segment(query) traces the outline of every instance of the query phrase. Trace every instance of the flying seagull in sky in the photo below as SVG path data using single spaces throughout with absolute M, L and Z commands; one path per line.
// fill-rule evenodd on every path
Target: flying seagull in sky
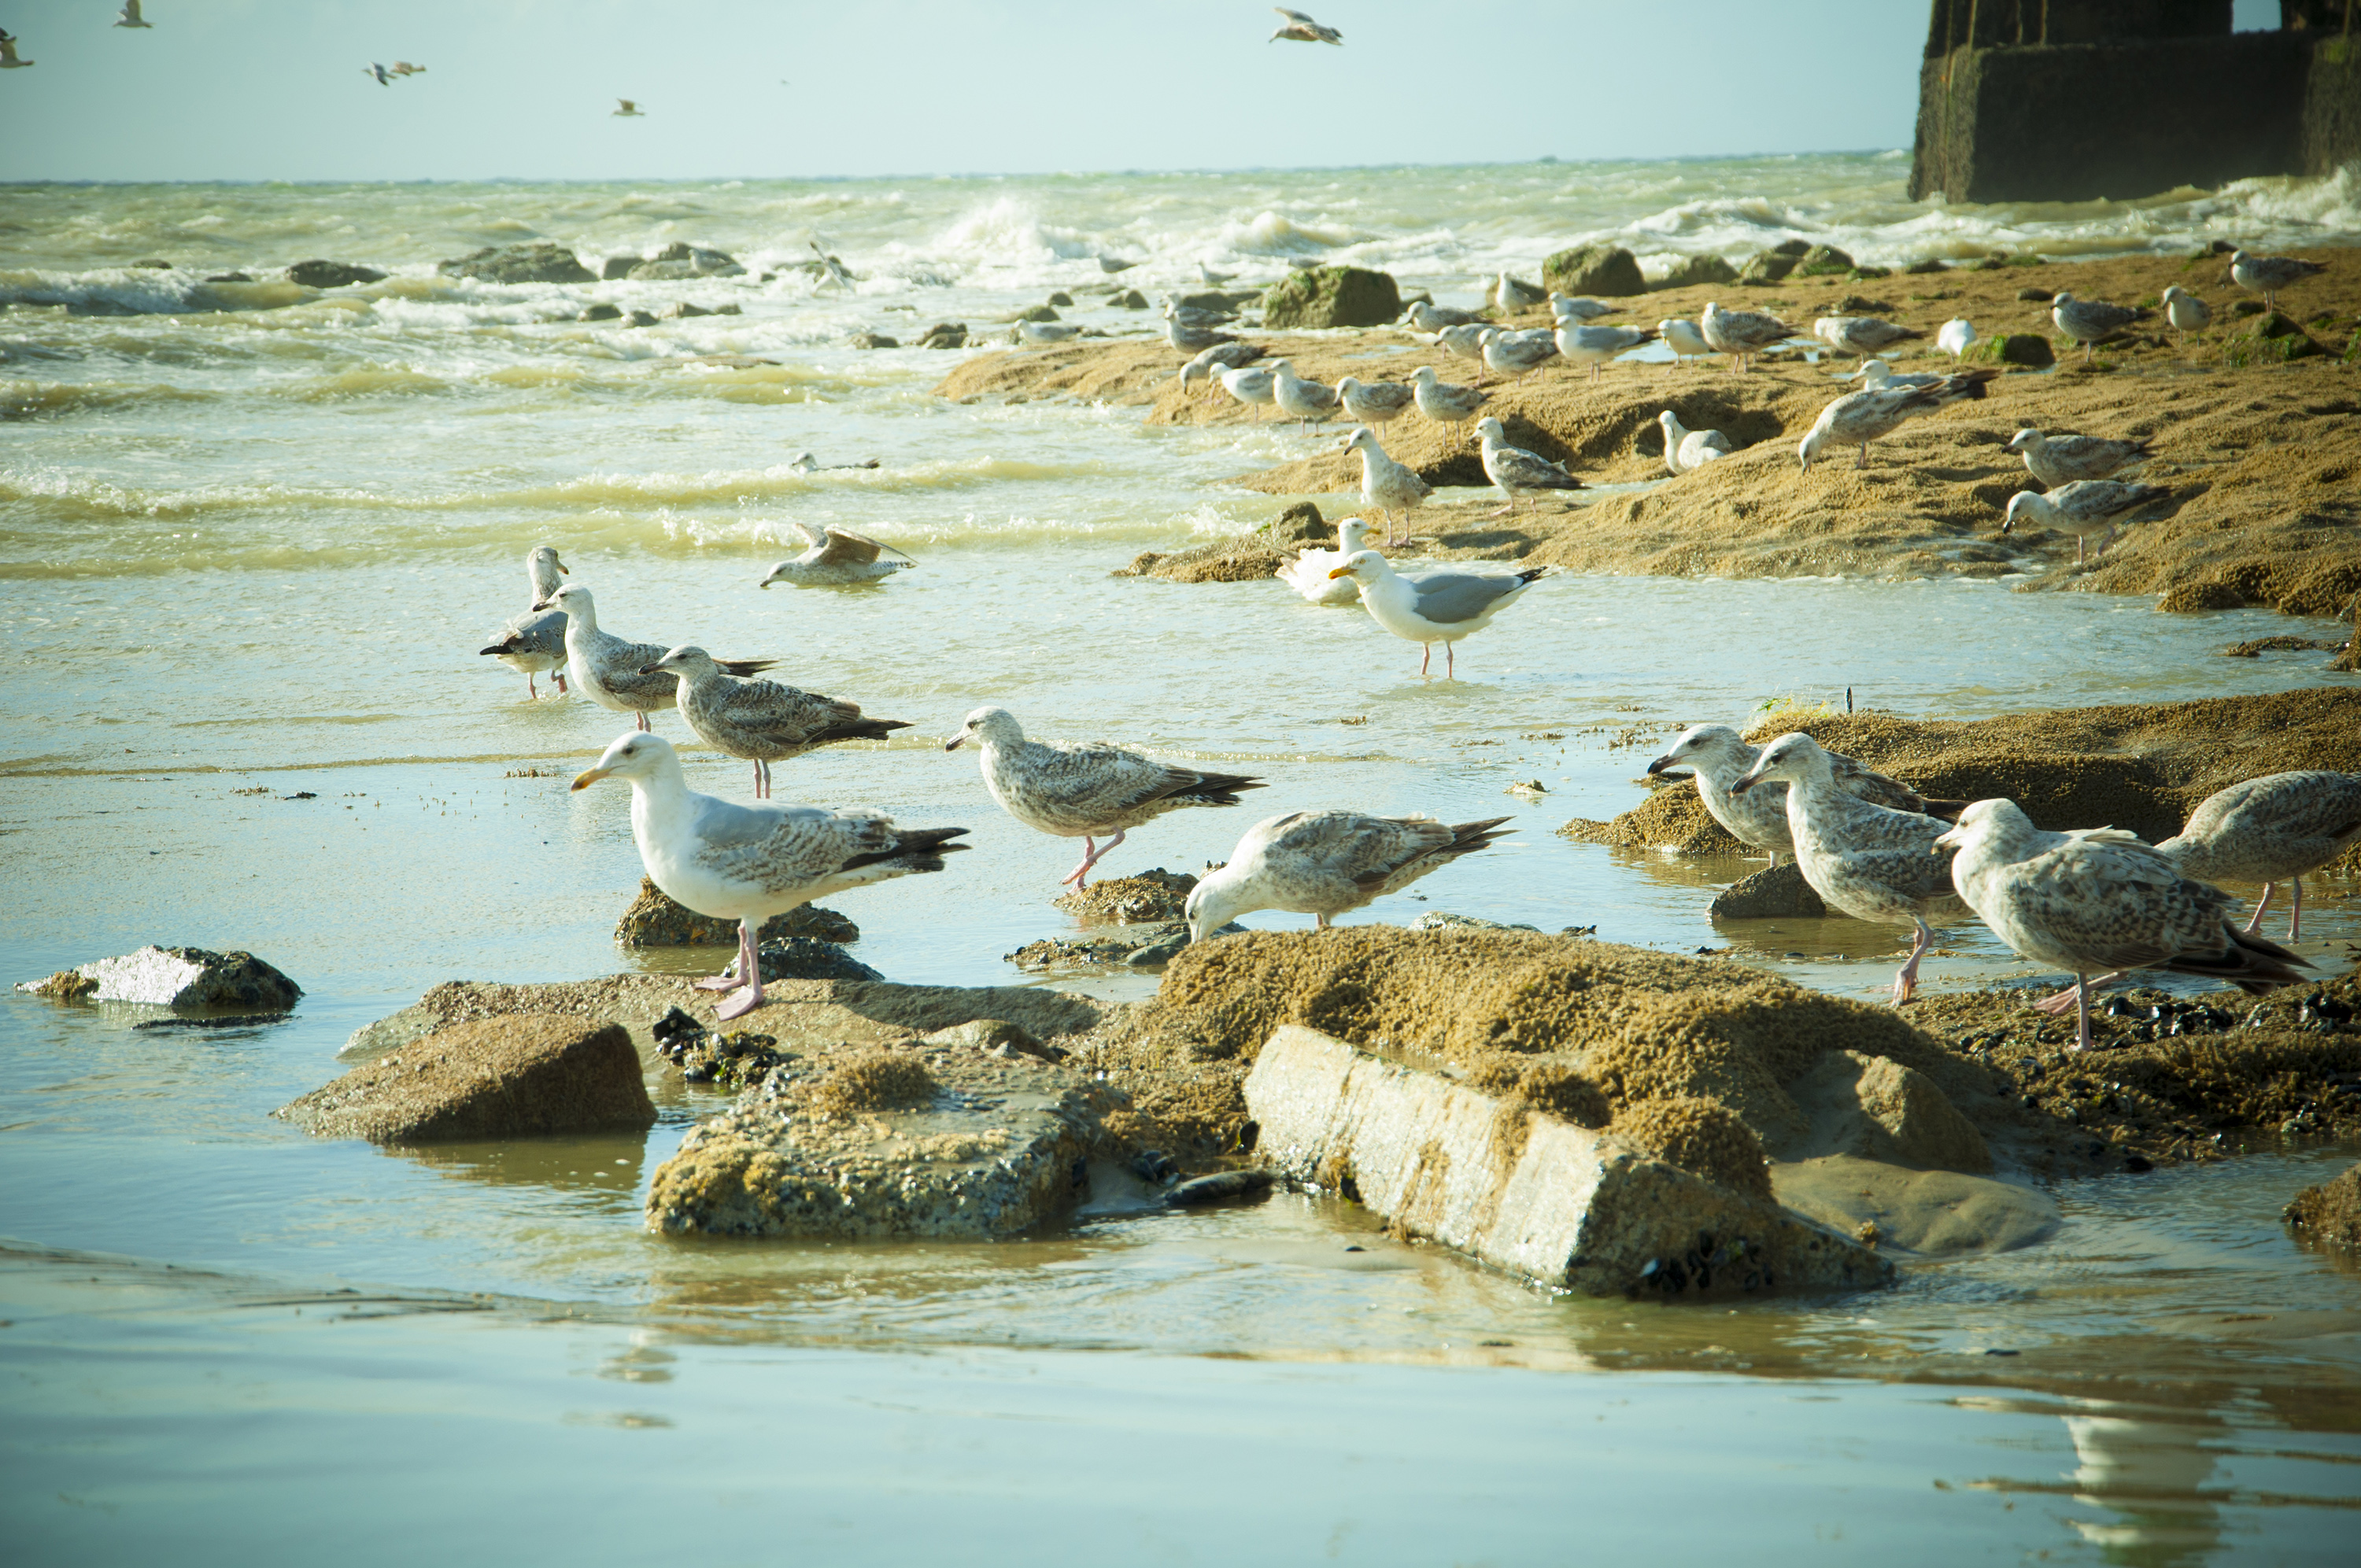
M 153 26 L 143 19 L 141 12 L 141 0 L 125 0 L 117 21 L 112 25 L 117 27 L 150 29 Z
M 0 28 L 0 69 L 29 68 L 38 62 L 32 60 L 19 59 L 16 52 L 16 38 Z
M 363 68 L 364 74 L 372 76 L 382 86 L 390 86 L 392 79 L 385 66 L 374 62 L 369 66 Z
M 1273 7 L 1286 21 L 1287 25 L 1273 34 L 1270 41 L 1287 40 L 1309 42 L 1323 42 L 1342 47 L 1342 32 L 1319 23 L 1304 13 L 1284 7 Z
M 618 117 L 645 117 L 633 100 L 618 98 L 619 108 L 612 112 L 612 115 Z
M 412 62 L 404 61 L 398 61 L 390 69 L 394 76 L 406 77 L 412 74 L 424 73 L 428 68 Z

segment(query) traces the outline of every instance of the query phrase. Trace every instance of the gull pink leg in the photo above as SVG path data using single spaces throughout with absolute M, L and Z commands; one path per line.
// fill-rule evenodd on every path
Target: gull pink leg
M 1919 962 L 1933 941 L 1933 932 L 1922 921 L 1916 924 L 1912 948 L 1905 963 L 1897 972 L 1893 988 L 1896 1006 L 1909 1002 L 1915 997 Z
M 2278 885 L 2274 883 L 2266 883 L 2245 931 L 2248 935 L 2255 935 L 2258 930 L 2266 909 L 2271 901 Z
M 1098 856 L 1093 838 L 1085 836 L 1085 855 L 1082 861 L 1060 881 L 1073 883 L 1079 892 L 1087 885 L 1083 880 Z
M 716 1008 L 716 1016 L 723 1021 L 737 1018 L 761 1005 L 763 1000 L 758 953 L 754 944 L 755 924 L 753 918 L 750 916 L 741 921 L 740 964 L 743 974 L 751 981 L 745 988 L 724 999 Z
M 2091 1048 L 2087 985 L 2083 977 L 2078 975 L 2075 990 L 2077 1018 L 2077 1038 L 2075 1050 L 2085 1051 Z
M 641 710 L 636 715 L 636 729 L 642 732 L 652 732 L 652 729 L 645 710 Z

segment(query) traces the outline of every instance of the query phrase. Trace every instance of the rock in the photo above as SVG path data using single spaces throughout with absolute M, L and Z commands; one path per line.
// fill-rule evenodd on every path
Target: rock
M 716 313 L 689 302 L 682 301 L 672 303 L 659 313 L 659 319 L 677 320 L 708 316 Z
M 1262 296 L 1266 327 L 1308 329 L 1378 326 L 1392 323 L 1402 312 L 1395 279 L 1387 273 L 1349 267 L 1324 266 L 1295 272 L 1274 285 Z
M 234 271 L 222 274 L 210 275 L 203 280 L 208 283 L 248 283 L 254 281 L 251 276 L 241 271 Z
M 148 258 L 135 261 L 129 265 L 129 269 L 154 269 L 170 270 L 174 269 L 174 264 L 164 258 Z
M 614 269 L 618 262 L 626 264 L 620 275 L 637 280 L 676 280 L 684 279 L 743 275 L 746 269 L 727 253 L 675 241 L 644 261 L 621 257 L 609 259 L 605 275 L 609 280 L 619 275 Z
M 1716 917 L 1733 919 L 1776 918 L 1817 918 L 1828 914 L 1824 903 L 1805 881 L 1796 864 L 1792 860 L 1751 874 L 1722 891 L 1711 903 L 1709 913 Z
M 1907 275 L 1929 275 L 1944 272 L 1950 269 L 1947 262 L 1935 258 L 1927 258 L 1913 263 L 1904 269 Z
M 294 264 L 286 269 L 285 276 L 289 281 L 307 287 L 324 290 L 382 280 L 388 274 L 365 266 L 322 259 L 310 259 Z
M 437 266 L 440 274 L 502 284 L 590 282 L 599 280 L 582 265 L 573 251 L 546 242 L 483 248 L 459 258 L 445 260 Z
M 1057 907 L 1089 919 L 1131 924 L 1181 919 L 1186 899 L 1198 879 L 1185 873 L 1175 873 L 1159 867 L 1128 876 L 1104 880 L 1086 890 L 1064 894 L 1054 901 Z
M 1659 290 L 1737 282 L 1739 275 L 1737 269 L 1719 255 L 1707 254 L 1684 258 L 1653 285 Z
M 1213 542 L 1169 554 L 1145 551 L 1111 576 L 1151 576 L 1166 580 L 1192 583 L 1253 581 L 1269 577 L 1305 543 L 1334 547 L 1336 542 L 1334 526 L 1323 519 L 1316 505 L 1308 501 L 1292 504 L 1270 522 L 1250 533 Z
M 2233 302 L 2231 308 L 2231 313 L 2235 316 L 2245 318 L 2263 314 L 2267 308 L 2261 302 L 2249 299 L 2242 299 Z
M 1014 1234 L 1058 1216 L 1088 1192 L 1087 1157 L 1104 1115 L 1122 1103 L 1121 1095 L 1098 1079 L 1016 1052 L 1005 1057 L 920 1039 L 875 1046 L 824 1047 L 783 1059 L 730 1110 L 695 1129 L 654 1176 L 645 1207 L 649 1228 L 661 1234 L 865 1238 L 897 1236 L 984 1238 Z
M 807 937 L 793 937 L 763 944 L 756 953 L 764 981 L 806 980 L 884 981 L 884 974 L 858 960 L 835 943 Z
M 427 1035 L 296 1100 L 273 1113 L 324 1137 L 362 1137 L 380 1145 L 646 1128 L 656 1121 L 638 1053 L 624 1027 L 559 1015 L 530 1014 L 465 1023 Z
M 893 337 L 869 331 L 863 331 L 852 334 L 849 341 L 851 347 L 860 350 L 889 349 L 900 346 L 898 341 Z
M 1759 252 L 1749 259 L 1739 270 L 1738 284 L 1751 286 L 1771 285 L 1780 283 L 1795 270 L 1796 258 L 1773 249 Z
M 2268 311 L 2253 319 L 2252 323 L 2232 335 L 2224 346 L 2224 363 L 2235 364 L 2280 362 L 2319 355 L 2326 351 L 2294 321 L 2278 311 Z
M 2159 611 L 2177 613 L 2243 609 L 2246 605 L 2245 598 L 2234 584 L 2217 581 L 2177 585 L 2159 597 L 2157 608 Z
M 1189 946 L 1191 939 L 1185 927 L 1180 931 L 1165 938 L 1137 948 L 1125 956 L 1122 962 L 1127 967 L 1141 969 L 1160 969 L 1167 966 Z M 1221 928 L 1224 932 L 1237 927 L 1234 921 L 1231 926 Z
M 1648 285 L 1630 250 L 1604 240 L 1566 249 L 1550 256 L 1542 266 L 1542 283 L 1545 290 L 1571 294 L 1607 297 L 1636 296 L 1647 291 Z
M 1777 1200 L 1806 1217 L 1848 1234 L 1870 1226 L 1879 1246 L 1938 1257 L 2004 1251 L 2040 1243 L 2055 1232 L 2062 1221 L 2056 1203 L 2042 1192 L 1985 1177 L 1944 1170 L 1913 1170 L 1842 1155 L 1773 1167 Z
M 1145 310 L 1150 307 L 1148 300 L 1137 288 L 1119 291 L 1110 296 L 1104 302 L 1106 307 L 1129 310 Z
M 1888 1283 L 1894 1267 L 1863 1246 L 1758 1196 L 1702 1179 L 1615 1136 L 1509 1102 L 1419 1066 L 1368 1053 L 1306 1027 L 1283 1025 L 1263 1045 L 1244 1087 L 1263 1161 L 1290 1179 L 1342 1191 L 1411 1234 L 1440 1241 L 1546 1285 L 1598 1296 L 1723 1298 L 1769 1289 L 1852 1289 Z
M 1259 1169 L 1243 1169 L 1220 1172 L 1182 1181 L 1164 1191 L 1163 1201 L 1171 1208 L 1195 1207 L 1245 1198 L 1259 1198 L 1268 1194 L 1275 1183 L 1270 1172 Z
M 658 318 L 651 313 L 642 310 L 632 310 L 625 319 L 629 326 L 636 328 L 645 328 L 657 324 Z
M 248 1013 L 287 1011 L 304 994 L 299 985 L 271 965 L 245 951 L 220 952 L 192 947 L 162 948 L 151 945 L 125 956 L 96 960 L 40 981 L 20 984 L 16 989 L 68 1000 L 126 1003 L 181 1008 L 227 1008 Z
M 930 326 L 919 339 L 918 346 L 930 349 L 957 349 L 967 345 L 968 329 L 965 323 L 943 322 Z
M 1444 911 L 1430 911 L 1420 914 L 1408 924 L 1407 929 L 1418 931 L 1455 928 L 1538 932 L 1538 927 L 1529 924 L 1511 925 Z
M 593 303 L 586 307 L 575 319 L 585 323 L 621 319 L 623 313 L 620 307 L 612 303 L 601 302 Z
M 1056 323 L 1061 319 L 1055 309 L 1046 304 L 1031 307 L 1005 319 L 1013 323 Z
M 2286 1223 L 2310 1240 L 2361 1252 L 2361 1164 L 2356 1164 L 2328 1182 L 2302 1190 L 2282 1212 Z
M 1985 1138 L 1927 1075 L 1891 1058 L 1839 1050 L 1828 1052 L 1817 1065 L 1788 1085 L 1788 1091 L 1811 1121 L 1808 1141 L 1786 1152 L 1817 1155 L 1839 1154 L 1896 1165 L 1981 1174 L 1993 1168 Z
M 683 281 L 697 279 L 699 274 L 694 264 L 686 259 L 661 259 L 643 261 L 632 266 L 625 276 L 631 280 L 644 281 Z
M 1963 358 L 1993 364 L 2015 365 L 2037 368 L 2047 367 L 2056 362 L 2052 345 L 2046 336 L 2037 334 L 2013 334 L 1984 338 L 1971 345 Z
M 2018 291 L 2015 297 L 2019 302 L 2048 303 L 2055 299 L 2055 291 L 2040 287 L 2026 287 Z
M 1191 939 L 1185 921 L 1176 920 L 1101 926 L 1083 938 L 1048 938 L 1027 944 L 1004 958 L 1028 972 L 1117 965 L 1137 968 L 1160 968 L 1187 948 Z M 1218 934 L 1230 934 L 1245 929 L 1234 922 L 1220 928 Z
M 1821 245 L 1808 247 L 1798 259 L 1792 275 L 1798 277 L 1820 276 L 1847 273 L 1854 269 L 1857 265 L 1849 254 L 1835 247 Z
M 1052 291 L 1046 302 L 1047 305 L 1053 307 L 1071 308 L 1074 304 L 1073 297 L 1062 291 Z
M 1062 1060 L 1068 1053 L 1062 1048 L 1045 1044 L 1019 1025 L 1005 1019 L 989 1018 L 973 1020 L 924 1036 L 923 1044 L 982 1051 L 995 1056 L 1025 1055 L 1053 1063 Z
M 640 265 L 642 258 L 636 256 L 623 255 L 607 258 L 600 272 L 601 280 L 618 280 L 627 279 L 634 267 Z
M 617 945 L 628 948 L 697 946 L 734 946 L 738 939 L 737 923 L 696 914 L 670 898 L 643 875 L 641 891 L 620 921 L 613 937 Z M 757 933 L 758 946 L 804 938 L 839 944 L 860 940 L 860 929 L 851 919 L 823 906 L 806 905 L 766 921 Z

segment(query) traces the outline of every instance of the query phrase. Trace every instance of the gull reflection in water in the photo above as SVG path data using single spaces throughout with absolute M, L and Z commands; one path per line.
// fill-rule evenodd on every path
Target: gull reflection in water
M 2081 1535 L 2114 1563 L 2162 1568 L 2201 1562 L 2219 1546 L 2224 1529 L 2216 1504 L 2199 1494 L 2217 1467 L 2216 1454 L 2201 1445 L 2209 1429 L 2176 1423 L 2111 1416 L 2063 1417 L 2081 1464 L 2071 1475 L 2077 1501 L 2106 1508 L 2117 1517 L 2108 1520 L 2070 1519 Z

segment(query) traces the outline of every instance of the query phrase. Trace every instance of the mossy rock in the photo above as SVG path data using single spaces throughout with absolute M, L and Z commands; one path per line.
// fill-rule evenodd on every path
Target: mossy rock
M 1390 323 L 1401 314 L 1402 307 L 1395 280 L 1386 273 L 1351 267 L 1323 267 L 1295 272 L 1270 288 L 1264 296 L 1264 322 L 1269 329 L 1376 326 Z
M 1055 308 L 1047 304 L 1028 308 L 1010 318 L 1013 323 L 1055 323 L 1061 319 Z
M 2233 584 L 2218 581 L 2178 585 L 2161 596 L 2157 606 L 2159 611 L 2170 613 L 2190 613 L 2202 611 L 2243 609 L 2246 605 L 2246 598 Z
M 2015 334 L 1985 338 L 1971 345 L 1963 358 L 1992 364 L 2018 366 L 2036 368 L 2047 367 L 2056 363 L 2056 355 L 2048 338 L 2038 334 Z
M 1569 294 L 1608 297 L 1631 297 L 1647 292 L 1648 285 L 1634 257 L 1629 250 L 1608 242 L 1597 242 L 1554 253 L 1543 264 L 1543 288 Z
M 1736 281 L 1741 285 L 1755 286 L 1773 285 L 1783 281 L 1795 270 L 1798 258 L 1775 249 L 1759 252 L 1749 259 L 1739 270 Z
M 1106 307 L 1131 310 L 1145 310 L 1149 308 L 1149 301 L 1138 291 L 1134 289 L 1121 291 L 1109 297 L 1105 302 Z
M 1668 271 L 1653 287 L 1664 289 L 1733 283 L 1739 280 L 1739 271 L 1719 256 L 1708 254 L 1686 258 Z
M 1811 247 L 1797 261 L 1792 275 L 1801 277 L 1837 275 L 1851 272 L 1857 265 L 1849 254 L 1835 247 L 1821 245 Z
M 1949 271 L 1950 268 L 1948 263 L 1937 258 L 1926 258 L 1909 265 L 1905 270 L 1907 275 L 1931 275 Z

